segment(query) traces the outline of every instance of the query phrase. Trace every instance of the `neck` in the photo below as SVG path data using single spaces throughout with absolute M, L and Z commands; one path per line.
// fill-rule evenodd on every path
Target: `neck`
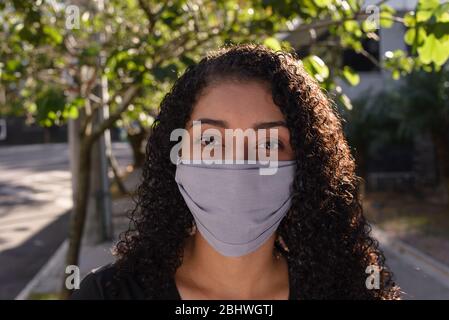
M 196 286 L 201 287 L 208 292 L 215 293 L 221 296 L 228 296 L 233 299 L 249 299 L 267 294 L 273 291 L 278 285 L 285 284 L 285 275 L 289 273 L 286 268 L 286 263 L 284 259 L 279 259 L 274 256 L 273 251 L 276 234 L 271 237 L 260 247 L 255 251 L 249 254 L 238 257 L 230 257 L 224 256 L 213 249 L 201 235 L 198 231 L 196 234 L 189 239 L 185 251 L 185 257 L 186 267 L 193 271 L 192 273 L 195 277 Z

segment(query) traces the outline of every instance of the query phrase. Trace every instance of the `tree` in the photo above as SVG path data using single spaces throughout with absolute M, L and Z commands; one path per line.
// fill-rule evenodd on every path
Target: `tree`
M 69 233 L 70 242 L 67 258 L 67 265 L 77 264 L 88 203 L 92 162 L 92 147 L 105 130 L 112 127 L 119 119 L 132 116 L 132 110 L 141 110 L 136 119 L 141 121 L 141 114 L 154 114 L 155 98 L 161 97 L 160 92 L 166 91 L 179 72 L 207 50 L 218 46 L 231 37 L 235 40 L 264 38 L 264 34 L 276 31 L 273 17 L 258 4 L 258 11 L 248 5 L 227 1 L 192 3 L 184 1 L 174 1 L 163 4 L 149 1 L 116 1 L 110 0 L 102 11 L 93 2 L 77 1 L 74 13 L 81 12 L 80 26 L 75 28 L 67 28 L 66 11 L 74 7 L 56 6 L 50 3 L 32 2 L 24 9 L 19 2 L 13 1 L 5 9 L 12 24 L 25 24 L 30 13 L 37 12 L 36 25 L 44 32 L 37 35 L 43 39 L 49 34 L 52 40 L 51 45 L 41 41 L 34 43 L 36 36 L 26 37 L 6 29 L 9 38 L 15 36 L 18 40 L 18 51 L 34 62 L 34 53 L 38 49 L 54 58 L 46 62 L 36 61 L 33 68 L 25 68 L 27 73 L 19 76 L 15 83 L 21 86 L 18 98 L 26 99 L 27 111 L 36 114 L 36 119 L 46 125 L 63 122 L 72 115 L 80 120 L 80 138 L 76 195 Z M 38 103 L 37 96 L 47 91 L 42 88 L 49 86 L 47 97 L 54 97 L 54 91 L 63 92 L 61 103 Z M 108 79 L 109 98 L 105 103 L 94 93 L 99 80 Z M 104 103 L 108 104 L 111 111 L 109 118 L 97 124 L 95 120 Z M 254 25 L 273 21 L 271 28 L 256 28 Z M 18 65 L 22 59 L 15 57 Z M 98 63 L 98 56 L 105 58 Z M 39 114 L 48 115 L 39 119 Z M 68 296 L 66 289 L 62 294 Z
M 419 132 L 430 133 L 431 138 L 434 145 L 441 185 L 447 193 L 447 201 L 449 201 L 449 85 L 449 64 L 430 72 L 416 72 L 409 75 L 399 91 L 403 98 L 401 102 L 397 104 L 397 114 L 400 121 L 398 128 L 399 132 L 403 135 L 411 136 Z
M 399 134 L 398 129 L 402 121 L 398 117 L 399 110 L 395 107 L 402 103 L 401 92 L 394 90 L 384 91 L 372 93 L 367 90 L 359 95 L 363 98 L 352 100 L 353 108 L 349 110 L 340 105 L 339 111 L 344 119 L 344 129 L 350 146 L 351 146 L 357 165 L 357 175 L 365 179 L 367 176 L 367 161 L 372 153 L 377 151 L 380 147 L 390 144 L 399 144 L 410 143 L 410 136 Z
M 289 43 L 278 39 L 278 34 L 295 32 L 305 35 L 302 45 L 307 49 L 303 61 L 305 67 L 330 93 L 334 93 L 343 104 L 350 108 L 350 102 L 335 82 L 338 77 L 353 85 L 358 84 L 358 75 L 347 66 L 342 65 L 339 53 L 345 48 L 351 48 L 371 58 L 361 45 L 363 39 L 376 37 L 375 29 L 381 26 L 388 29 L 393 23 L 403 23 L 408 29 L 405 40 L 412 45 L 412 55 L 398 50 L 378 64 L 391 70 L 394 78 L 418 69 L 439 68 L 447 59 L 449 13 L 447 5 L 434 0 L 419 2 L 416 10 L 403 17 L 396 16 L 394 10 L 383 1 L 379 1 L 373 14 L 363 7 L 363 1 L 351 0 L 264 0 L 242 1 L 175 0 L 164 2 L 149 0 L 105 0 L 103 9 L 98 7 L 103 1 L 49 1 L 35 0 L 29 1 L 7 0 L 0 3 L 0 34 L 5 41 L 0 44 L 0 87 L 7 97 L 2 107 L 32 115 L 42 125 L 58 124 L 74 117 L 80 121 L 79 169 L 76 198 L 69 235 L 70 241 L 67 264 L 77 264 L 88 199 L 92 147 L 104 131 L 118 124 L 132 129 L 135 122 L 144 129 L 157 113 L 156 106 L 179 74 L 208 51 L 226 43 L 253 42 L 263 43 L 274 49 L 294 50 Z M 99 99 L 95 92 L 100 82 L 106 80 L 108 84 L 107 100 Z M 98 123 L 94 120 L 105 104 L 110 110 L 110 117 Z

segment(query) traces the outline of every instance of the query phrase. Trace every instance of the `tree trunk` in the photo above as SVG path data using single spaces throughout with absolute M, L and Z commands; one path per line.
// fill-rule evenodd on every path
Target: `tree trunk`
M 45 143 L 46 144 L 51 142 L 51 136 L 50 129 L 48 127 L 44 127 L 43 130 L 43 143 Z
M 81 246 L 82 236 L 86 218 L 90 188 L 90 175 L 91 163 L 92 143 L 90 137 L 82 135 L 80 140 L 77 191 L 75 199 L 74 208 L 71 218 L 69 230 L 69 246 L 66 258 L 66 266 L 73 265 L 78 265 L 79 254 Z M 65 287 L 65 281 L 63 281 L 63 287 L 61 293 L 61 299 L 67 299 L 70 295 L 71 292 Z
M 116 159 L 112 153 L 112 152 L 107 155 L 109 164 L 113 172 L 114 178 L 115 181 L 119 190 L 123 195 L 127 195 L 128 194 L 128 190 L 126 188 L 120 175 L 119 168 L 119 166 Z
M 134 162 L 134 166 L 135 168 L 142 167 L 144 163 L 145 159 L 145 153 L 142 147 L 143 143 L 147 137 L 147 132 L 144 128 L 140 128 L 142 129 L 137 133 L 130 133 L 128 129 L 127 136 L 127 138 L 129 142 L 132 149 Z

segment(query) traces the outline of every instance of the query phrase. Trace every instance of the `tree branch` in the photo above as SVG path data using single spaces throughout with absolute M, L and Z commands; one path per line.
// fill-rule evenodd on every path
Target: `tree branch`
M 160 9 L 155 12 L 151 9 L 149 3 L 145 0 L 138 0 L 139 7 L 142 9 L 147 17 L 149 23 L 148 32 L 151 34 L 153 31 L 156 23 L 158 19 L 163 12 L 165 10 L 169 3 L 169 1 L 166 1 L 160 8 Z
M 125 112 L 131 103 L 138 94 L 140 90 L 140 85 L 131 85 L 126 91 L 122 101 L 115 112 L 110 115 L 106 120 L 101 123 L 99 127 L 94 130 L 90 138 L 95 141 L 104 131 L 112 127 L 116 121 L 121 118 L 123 112 Z

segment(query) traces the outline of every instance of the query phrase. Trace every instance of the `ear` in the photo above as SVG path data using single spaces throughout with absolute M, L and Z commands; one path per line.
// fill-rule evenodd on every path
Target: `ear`
M 283 239 L 281 235 L 278 235 L 276 240 L 285 252 L 289 252 L 289 250 Z

